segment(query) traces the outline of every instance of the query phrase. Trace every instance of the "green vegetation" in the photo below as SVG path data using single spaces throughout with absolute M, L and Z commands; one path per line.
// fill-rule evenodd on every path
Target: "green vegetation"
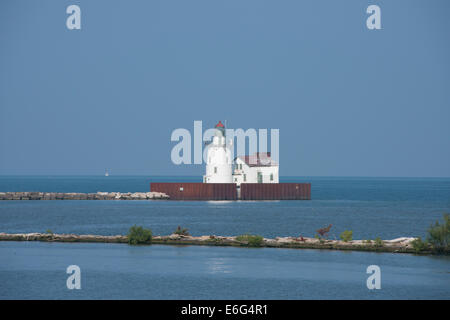
M 47 229 L 46 232 L 48 234 L 53 235 L 53 232 L 49 229 Z
M 440 253 L 446 252 L 450 251 L 450 214 L 444 214 L 444 222 L 440 225 L 438 221 L 428 229 L 427 243 L 429 243 L 434 251 Z
M 261 247 L 263 243 L 263 237 L 258 235 L 254 235 L 246 234 L 245 235 L 241 235 L 236 237 L 236 241 L 242 242 L 248 244 L 248 246 L 253 247 Z
M 412 241 L 411 243 L 416 253 L 422 252 L 428 248 L 428 244 L 427 241 L 422 241 L 421 237 L 418 237 L 418 238 Z
M 437 220 L 433 226 L 432 224 L 428 230 L 427 238 L 424 242 L 420 237 L 412 241 L 411 243 L 416 253 L 419 253 L 424 251 L 431 250 L 437 253 L 444 253 L 450 251 L 450 214 L 444 214 L 444 221 L 441 225 Z
M 375 246 L 378 247 L 382 247 L 384 244 L 383 240 L 379 237 L 378 237 L 373 241 L 375 242 Z
M 372 241 L 369 239 L 367 240 L 363 240 L 363 243 L 371 245 L 369 244 L 372 244 Z
M 340 239 L 345 242 L 347 242 L 352 241 L 353 233 L 351 230 L 346 230 L 340 234 Z
M 128 238 L 128 243 L 131 245 L 146 244 L 150 244 L 152 240 L 152 233 L 150 229 L 146 229 L 141 226 L 133 225 L 129 230 L 129 232 L 127 236 Z
M 176 230 L 175 229 L 174 234 L 186 236 L 189 236 L 190 235 L 187 228 L 181 228 L 179 225 Z

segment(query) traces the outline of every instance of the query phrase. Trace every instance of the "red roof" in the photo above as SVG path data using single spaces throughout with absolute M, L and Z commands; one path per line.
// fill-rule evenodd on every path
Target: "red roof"
M 218 124 L 217 123 L 215 127 L 217 128 L 218 127 L 224 128 L 224 126 L 220 120 Z
M 245 162 L 248 166 L 252 167 L 257 166 L 276 166 L 277 164 L 273 159 L 272 161 L 271 156 L 270 152 L 258 152 L 253 155 L 249 156 L 248 155 L 244 156 L 239 156 L 240 159 Z

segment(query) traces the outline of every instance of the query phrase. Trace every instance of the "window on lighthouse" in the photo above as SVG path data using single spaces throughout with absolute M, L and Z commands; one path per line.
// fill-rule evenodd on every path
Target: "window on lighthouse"
M 214 172 L 216 175 L 217 171 L 217 167 L 214 167 Z

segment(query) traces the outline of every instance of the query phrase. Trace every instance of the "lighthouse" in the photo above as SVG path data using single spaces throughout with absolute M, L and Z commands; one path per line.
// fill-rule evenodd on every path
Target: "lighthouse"
M 219 201 L 242 200 L 311 200 L 311 183 L 279 183 L 279 166 L 277 161 L 271 157 L 271 153 L 264 150 L 256 153 L 234 157 L 233 142 L 235 138 L 234 130 L 227 130 L 220 120 L 215 126 L 202 135 L 202 139 L 195 140 L 199 146 L 199 142 L 208 140 L 203 149 L 203 159 L 206 164 L 206 171 L 202 182 L 161 182 L 151 181 L 150 186 L 151 192 L 158 192 L 166 194 L 172 200 Z M 234 166 L 234 174 L 232 169 Z
M 232 183 L 232 165 L 231 152 L 226 142 L 225 127 L 220 120 L 215 127 L 215 133 L 212 140 L 207 146 L 206 173 L 203 178 L 203 183 Z

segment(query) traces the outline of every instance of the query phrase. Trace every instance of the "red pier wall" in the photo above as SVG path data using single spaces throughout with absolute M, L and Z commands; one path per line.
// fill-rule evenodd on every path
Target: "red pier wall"
M 153 192 L 161 192 L 169 195 L 171 200 L 237 200 L 237 193 L 236 184 L 232 183 L 160 183 L 152 182 L 149 189 Z
M 311 200 L 311 183 L 242 183 L 240 187 L 241 191 L 241 200 Z
M 214 200 L 239 200 L 237 197 L 237 185 L 233 183 L 166 183 L 152 182 L 149 189 L 153 192 L 161 192 L 169 195 L 171 200 L 199 200 L 203 201 Z M 240 200 L 311 200 L 311 183 L 306 183 L 242 183 L 240 187 Z

